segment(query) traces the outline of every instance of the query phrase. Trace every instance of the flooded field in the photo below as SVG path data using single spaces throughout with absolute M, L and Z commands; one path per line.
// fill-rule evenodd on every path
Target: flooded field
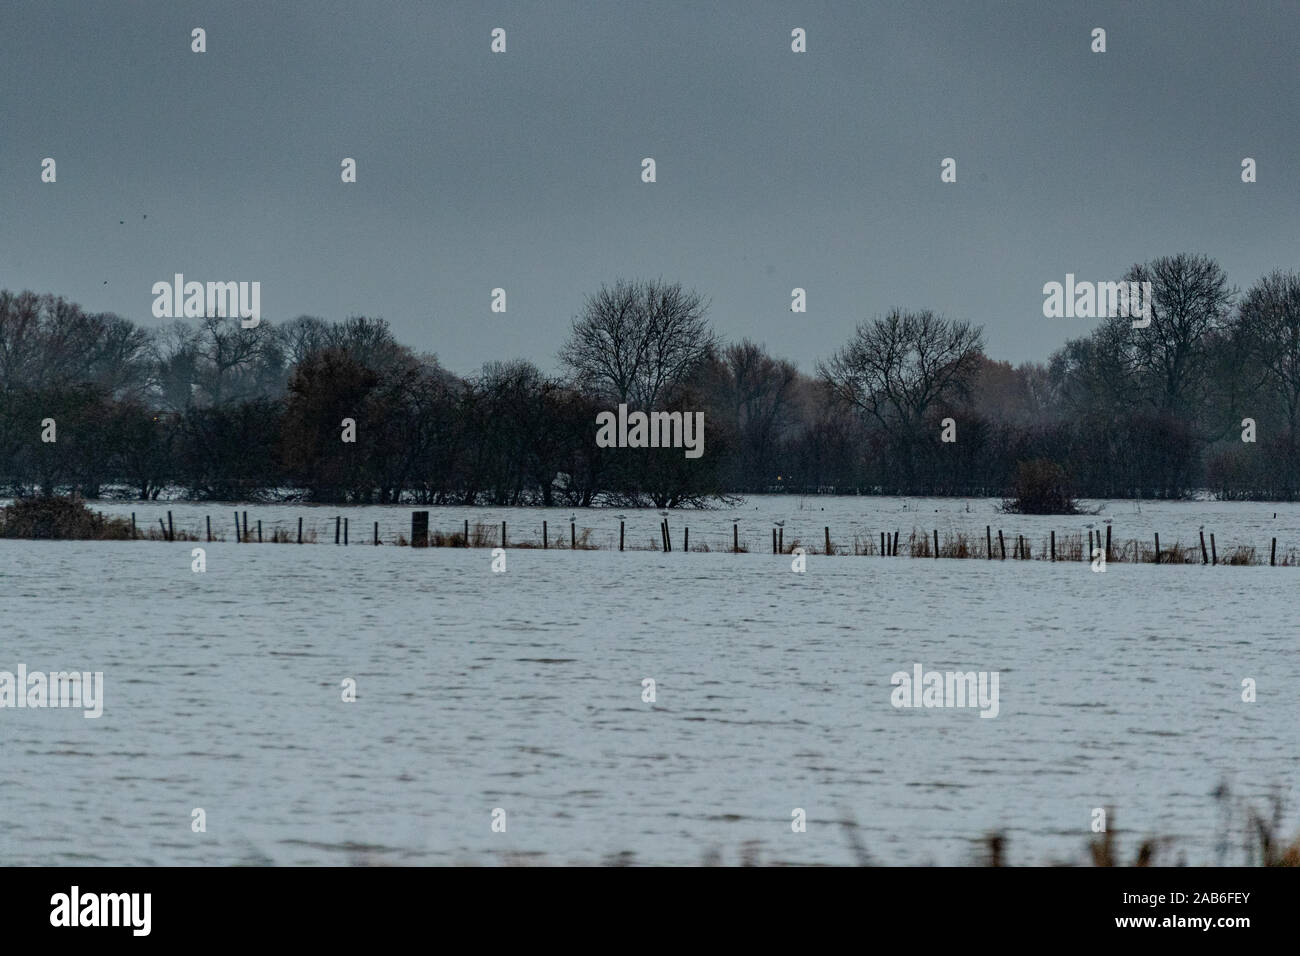
M 102 717 L 71 709 L 0 709 L 0 854 L 7 863 L 228 864 L 232 863 L 595 862 L 625 853 L 635 862 L 697 864 L 714 852 L 733 863 L 746 843 L 759 846 L 764 862 L 851 863 L 856 838 L 878 863 L 972 863 L 984 833 L 1005 830 L 1010 863 L 1084 862 L 1093 807 L 1111 807 L 1126 856 L 1142 837 L 1170 837 L 1167 862 L 1219 863 L 1225 829 L 1212 791 L 1222 782 L 1259 807 L 1272 792 L 1288 797 L 1287 834 L 1299 830 L 1293 786 L 1300 772 L 1300 657 L 1295 653 L 1297 569 L 1116 566 L 1096 575 L 1086 565 L 809 557 L 805 574 L 792 573 L 789 555 L 508 551 L 506 572 L 494 574 L 489 550 L 206 545 L 206 572 L 191 571 L 191 543 L 0 541 L 1 670 L 103 672 Z M 989 503 L 837 499 L 764 499 L 734 512 L 675 513 L 669 520 L 722 540 L 739 514 L 757 550 L 775 519 L 810 537 L 835 527 L 979 527 L 996 518 Z M 1193 534 L 1204 523 L 1230 539 L 1300 538 L 1300 509 L 1278 506 L 1126 503 L 1113 512 L 1127 533 Z M 924 670 L 998 673 L 998 716 L 984 720 L 977 709 L 895 707 L 892 674 Z M 411 509 L 348 509 L 354 525 L 385 519 L 395 531 Z M 540 513 L 473 510 L 464 517 L 540 526 Z M 1019 533 L 1089 519 L 1002 519 Z M 269 523 L 327 509 L 249 507 Z M 613 513 L 584 512 L 578 523 L 608 536 Z M 192 524 L 216 506 L 170 504 L 178 520 Z M 461 510 L 438 509 L 433 524 L 457 525 Z M 633 512 L 651 541 L 658 515 Z M 807 812 L 807 833 L 791 832 L 794 809 Z M 1242 702 L 1243 679 L 1256 681 L 1258 700 Z M 191 830 L 195 808 L 204 809 L 206 833 Z M 506 832 L 492 831 L 494 809 L 505 810 Z M 343 702 L 344 680 L 356 681 L 356 702 Z
M 668 515 L 674 549 L 680 549 L 683 531 L 689 527 L 691 549 L 731 550 L 734 523 L 742 549 L 771 552 L 771 532 L 779 520 L 786 547 L 797 541 L 822 551 L 827 527 L 836 551 L 851 551 L 855 539 L 864 545 L 877 540 L 881 531 L 899 532 L 902 543 L 914 529 L 920 536 L 962 534 L 983 544 L 986 526 L 1013 541 L 1018 533 L 1030 539 L 1036 555 L 1051 533 L 1086 536 L 1090 525 L 1100 531 L 1110 524 L 1116 548 L 1133 539 L 1150 546 L 1153 534 L 1161 535 L 1162 548 L 1198 546 L 1199 530 L 1216 535 L 1219 546 L 1252 546 L 1266 557 L 1272 538 L 1277 537 L 1279 558 L 1290 548 L 1300 549 L 1300 503 L 1082 501 L 1081 506 L 1094 513 L 1071 516 L 1027 516 L 1002 514 L 999 499 L 912 498 L 847 496 L 760 495 L 747 497 L 734 507 L 671 510 Z M 129 518 L 134 511 L 139 528 L 157 530 L 170 509 L 175 529 L 206 538 L 208 518 L 215 538 L 235 541 L 235 514 L 247 515 L 252 538 L 259 520 L 268 541 L 276 528 L 296 538 L 298 519 L 302 517 L 305 537 L 333 545 L 337 518 L 348 518 L 349 544 L 372 544 L 376 522 L 381 543 L 391 544 L 410 534 L 412 505 L 360 506 L 102 500 L 90 503 L 97 511 Z M 545 520 L 551 544 L 568 545 L 570 517 L 591 546 L 617 550 L 620 514 L 624 515 L 627 549 L 658 549 L 660 514 L 655 510 L 475 507 L 430 507 L 430 531 L 455 532 L 480 523 L 494 537 L 505 520 L 509 542 L 541 545 Z

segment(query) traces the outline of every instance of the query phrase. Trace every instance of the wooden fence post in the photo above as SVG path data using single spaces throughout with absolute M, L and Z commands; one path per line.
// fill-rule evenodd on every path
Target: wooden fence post
M 991 542 L 991 526 L 986 525 L 986 549 L 987 557 L 990 561 L 993 558 Z
M 1001 560 L 1006 560 L 1005 547 L 1005 543 L 1003 533 L 1001 529 L 999 529 L 999 540 Z
M 1111 526 L 1107 524 L 1106 531 L 1105 556 L 1107 561 L 1109 561 L 1111 556 Z
M 376 520 L 374 523 L 374 538 L 373 542 L 376 547 L 380 544 L 378 530 L 378 523 Z
M 620 521 L 619 551 L 622 552 L 624 549 L 625 521 Z
M 419 547 L 427 547 L 428 541 L 429 511 L 413 511 L 411 521 L 411 533 L 410 546 L 414 548 Z
M 348 543 L 349 520 L 346 516 L 343 520 L 343 543 L 346 547 Z M 260 527 L 259 529 L 259 541 L 260 539 Z
M 257 526 L 258 542 L 262 543 L 263 540 L 262 535 L 262 524 L 261 519 L 258 519 Z
M 733 521 L 733 553 L 738 553 L 738 524 Z
M 502 521 L 501 530 L 501 547 L 504 548 L 507 546 L 507 526 L 506 521 Z
M 825 544 L 825 554 L 830 555 L 831 553 L 831 544 L 829 532 L 829 526 L 824 526 Z
M 777 555 L 777 529 L 774 527 L 772 530 L 772 553 Z
M 210 515 L 205 516 L 206 524 L 206 540 L 210 543 L 212 539 L 211 530 L 211 520 Z
M 1154 533 L 1155 549 L 1155 564 L 1159 564 L 1161 556 L 1160 551 L 1159 538 L 1158 533 Z
M 239 514 L 237 510 L 235 512 L 236 536 L 236 543 L 242 543 L 242 536 L 240 530 Z
M 571 535 L 571 550 L 576 550 L 576 522 L 571 521 L 570 527 Z M 667 524 L 665 519 L 665 529 Z
M 688 553 L 689 549 L 689 527 L 685 525 L 684 530 L 684 536 L 683 551 Z
M 1276 540 L 1275 536 L 1272 540 L 1270 556 L 1270 566 L 1275 566 L 1276 546 Z
M 935 559 L 939 559 L 939 541 L 937 528 L 933 530 L 934 546 L 934 555 Z
M 297 543 L 302 545 L 302 524 L 303 520 L 300 515 L 298 519 L 298 524 Z
M 548 524 L 545 519 L 543 522 L 543 546 L 544 550 L 548 549 Z
M 336 516 L 336 524 L 335 543 L 337 546 L 340 542 L 341 534 L 341 523 L 342 521 L 341 516 Z
M 469 548 L 469 530 L 468 519 L 464 519 L 464 547 Z
M 1203 529 L 1199 533 L 1201 550 L 1203 559 L 1203 565 L 1208 563 L 1209 560 L 1206 548 L 1205 537 Z
M 1056 558 L 1055 543 L 1055 532 L 1053 529 L 1050 533 L 1050 543 L 1051 553 L 1050 560 L 1054 563 Z
M 137 537 L 136 520 L 136 514 L 132 511 L 131 516 L 132 540 L 135 540 Z
M 1211 560 L 1212 566 L 1217 566 L 1217 552 L 1215 544 L 1215 537 L 1212 532 L 1210 537 L 1211 547 Z

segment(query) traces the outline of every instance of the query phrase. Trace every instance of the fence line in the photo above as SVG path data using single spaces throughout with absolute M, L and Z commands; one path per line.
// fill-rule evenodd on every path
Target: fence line
M 1254 545 L 1236 545 L 1219 552 L 1216 533 L 1201 529 L 1189 545 L 1177 538 L 1172 545 L 1162 545 L 1159 533 L 1153 533 L 1149 544 L 1137 538 L 1113 543 L 1111 524 L 1105 526 L 1104 542 L 1101 528 L 1058 535 L 1055 528 L 1043 533 L 1037 551 L 1025 533 L 1014 533 L 1012 548 L 1008 549 L 1006 529 L 986 524 L 985 535 L 913 527 L 900 547 L 900 529 L 837 534 L 830 525 L 823 525 L 821 538 L 806 541 L 794 534 L 786 544 L 783 523 L 770 528 L 772 554 L 789 555 L 800 549 L 804 554 L 996 560 L 1036 560 L 1054 562 L 1123 563 L 1300 566 L 1300 549 L 1285 546 L 1279 551 L 1277 537 L 1270 538 L 1267 557 Z M 741 535 L 739 522 L 734 522 L 730 542 L 698 534 L 692 539 L 689 524 L 682 524 L 680 549 L 675 547 L 669 519 L 661 519 L 655 533 L 638 538 L 624 517 L 619 518 L 616 536 L 611 527 L 603 538 L 592 526 L 579 529 L 575 518 L 569 521 L 569 537 L 550 536 L 548 520 L 542 519 L 537 538 L 516 532 L 512 540 L 505 520 L 498 525 L 464 520 L 460 529 L 446 531 L 430 526 L 429 511 L 412 511 L 409 529 L 373 522 L 371 542 L 374 546 L 452 547 L 557 550 L 658 551 L 753 553 L 753 532 Z M 329 543 L 331 530 L 335 546 L 349 546 L 349 517 L 342 515 L 307 521 L 301 516 L 270 522 L 264 532 L 262 518 L 250 523 L 248 510 L 236 510 L 233 539 L 214 531 L 212 515 L 204 515 L 199 525 L 188 527 L 169 511 L 157 517 L 158 527 L 137 524 L 136 512 L 130 512 L 130 533 L 133 540 L 194 541 L 252 543 Z

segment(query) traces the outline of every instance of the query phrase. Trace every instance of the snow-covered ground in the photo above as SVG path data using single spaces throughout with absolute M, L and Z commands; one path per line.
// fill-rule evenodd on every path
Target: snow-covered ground
M 0 542 L 0 670 L 104 672 L 103 717 L 87 720 L 79 710 L 0 709 L 0 857 L 7 863 L 193 864 L 500 861 L 512 853 L 542 854 L 548 862 L 593 861 L 627 850 L 640 862 L 697 863 L 715 848 L 731 863 L 748 840 L 761 843 L 763 860 L 842 863 L 854 860 L 841 817 L 853 818 L 861 841 L 880 863 L 970 863 L 983 833 L 1006 830 L 1010 862 L 1082 861 L 1094 807 L 1112 807 L 1126 858 L 1142 836 L 1174 837 L 1169 862 L 1215 863 L 1223 825 L 1211 791 L 1222 781 L 1260 806 L 1274 788 L 1289 796 L 1286 833 L 1300 831 L 1293 786 L 1300 775 L 1300 655 L 1295 654 L 1297 569 L 1113 566 L 1097 575 L 1087 565 L 808 557 L 806 574 L 792 573 L 788 555 L 508 551 L 506 573 L 494 573 L 489 550 L 207 546 L 207 572 L 192 572 L 191 544 Z M 1300 508 L 1196 503 L 1114 511 L 1130 535 L 1154 527 L 1171 538 L 1212 520 L 1222 538 L 1257 539 L 1278 523 L 1300 544 Z M 975 709 L 898 709 L 891 704 L 891 674 L 924 669 L 999 672 L 999 716 L 984 720 Z M 774 516 L 821 534 L 822 512 L 797 511 L 798 499 L 763 499 L 757 511 L 690 514 L 691 525 L 727 540 L 736 513 L 762 542 Z M 979 527 L 992 517 L 985 502 L 915 502 L 918 526 Z M 882 499 L 808 500 L 836 506 L 833 534 L 852 520 L 910 528 L 908 512 L 880 513 Z M 580 525 L 618 528 L 613 513 L 580 513 Z M 793 809 L 807 811 L 807 833 L 791 832 Z M 1044 521 L 1077 519 L 1003 519 L 1008 532 Z M 1258 701 L 1242 702 L 1242 679 L 1257 682 Z M 193 809 L 206 811 L 206 833 L 191 832 Z M 492 832 L 493 809 L 506 810 L 506 833 Z M 183 516 L 202 515 L 216 506 L 171 506 Z M 658 515 L 634 512 L 649 539 Z M 356 702 L 341 700 L 344 679 L 356 680 Z M 656 681 L 654 704 L 642 701 L 644 678 Z M 250 516 L 318 511 L 250 508 Z

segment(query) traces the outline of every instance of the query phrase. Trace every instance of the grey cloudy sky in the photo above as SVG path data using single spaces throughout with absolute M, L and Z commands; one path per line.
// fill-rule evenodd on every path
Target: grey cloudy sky
M 153 325 L 151 285 L 182 271 L 190 280 L 260 280 L 264 317 L 383 315 L 401 340 L 466 374 L 488 359 L 528 357 L 548 370 L 585 293 L 619 276 L 666 277 L 706 293 L 714 326 L 726 338 L 754 337 L 807 371 L 849 337 L 854 324 L 895 306 L 929 308 L 985 326 L 990 355 L 1013 361 L 1040 359 L 1094 322 L 1042 317 L 1044 282 L 1117 278 L 1133 262 L 1181 251 L 1211 253 L 1243 288 L 1274 267 L 1298 268 L 1300 221 L 1300 2 L 1112 2 L 798 3 L 88 2 L 9 2 L 0 13 L 0 286 L 55 293 Z M 788 311 L 794 286 L 808 290 L 808 314 Z M 790 30 L 807 29 L 809 53 L 790 53 Z M 490 313 L 490 289 L 507 289 L 509 312 Z M 342 157 L 357 158 L 358 183 L 340 183 Z M 1106 28 L 1108 53 L 1089 52 L 1091 28 Z M 507 29 L 508 53 L 489 52 L 490 30 Z M 940 183 L 940 160 L 957 159 L 958 183 Z M 58 183 L 40 183 L 40 160 L 56 158 Z M 208 53 L 190 52 L 190 29 L 206 28 Z M 1258 183 L 1240 182 L 1240 160 L 1257 159 Z M 659 182 L 642 184 L 640 162 L 655 157 Z

